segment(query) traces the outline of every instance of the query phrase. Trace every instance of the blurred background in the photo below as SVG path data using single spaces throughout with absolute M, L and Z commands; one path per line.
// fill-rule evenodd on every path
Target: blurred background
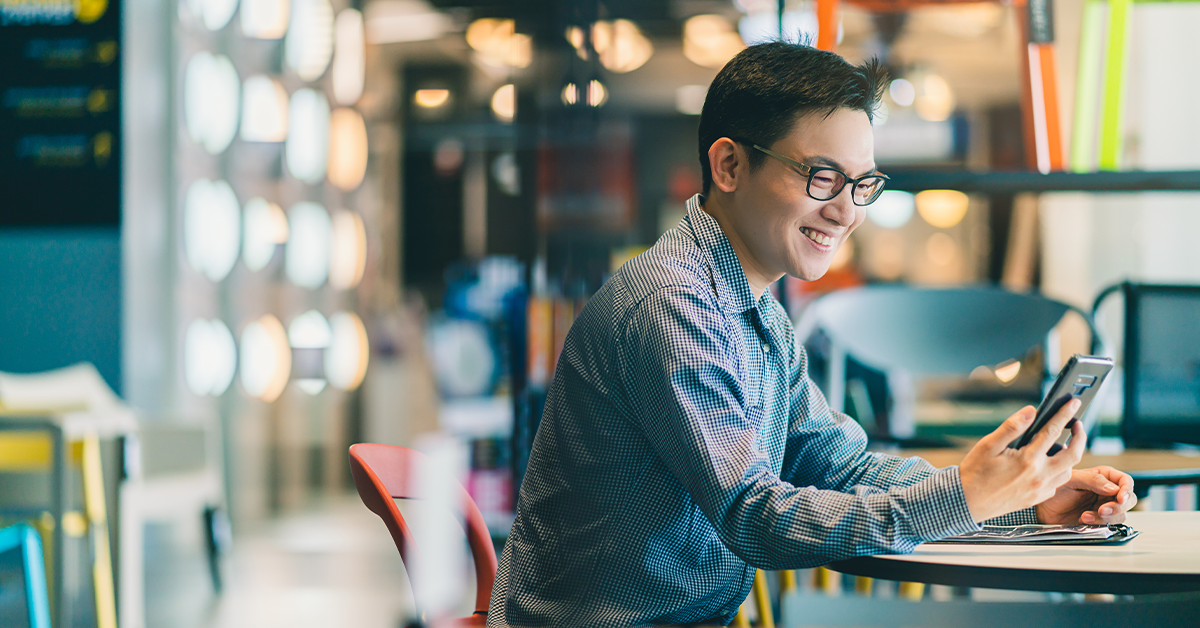
M 9 440 L 0 446 L 2 521 L 33 520 L 47 546 L 55 625 L 102 626 L 111 614 L 124 626 L 396 626 L 413 617 L 412 593 L 387 531 L 356 497 L 346 458 L 350 443 L 373 442 L 446 452 L 500 549 L 561 345 L 575 315 L 611 273 L 681 220 L 686 200 L 701 189 L 695 133 L 707 86 L 723 64 L 747 45 L 782 37 L 832 48 L 853 63 L 879 57 L 892 75 L 875 126 L 876 160 L 893 181 L 821 281 L 783 280 L 772 289 L 794 318 L 824 293 L 870 284 L 945 287 L 987 284 L 1051 297 L 1089 312 L 1102 289 L 1118 282 L 1200 284 L 1200 115 L 1200 83 L 1187 61 L 1200 57 L 1200 3 L 1045 0 L 986 2 L 747 0 L 91 0 L 74 3 L 32 0 L 0 6 L 0 190 L 0 401 Z M 898 378 L 850 360 L 838 401 L 888 447 L 897 438 L 936 440 L 985 434 L 1014 409 L 1040 399 L 1043 374 L 1091 342 L 1086 321 L 1068 315 L 1052 334 L 1052 346 L 957 377 Z M 1097 437 L 1121 437 L 1122 394 L 1104 396 Z M 1115 304 L 1100 324 L 1121 364 L 1124 317 Z M 821 383 L 830 341 L 818 333 L 807 341 Z M 111 549 L 107 575 L 97 565 L 99 543 Z

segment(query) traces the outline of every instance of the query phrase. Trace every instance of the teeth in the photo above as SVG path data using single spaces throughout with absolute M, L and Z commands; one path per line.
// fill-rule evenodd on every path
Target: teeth
M 826 246 L 830 246 L 835 242 L 834 238 L 821 234 L 808 228 L 800 228 L 801 232 L 803 233 L 813 241 Z

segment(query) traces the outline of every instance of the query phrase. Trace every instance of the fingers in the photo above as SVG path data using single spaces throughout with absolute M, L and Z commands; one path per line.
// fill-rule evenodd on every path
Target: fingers
M 1072 475 L 1071 488 L 1090 491 L 1099 495 L 1110 496 L 1116 496 L 1121 489 L 1118 484 L 1113 483 L 1110 479 L 1096 469 L 1078 470 Z
M 1036 415 L 1036 410 L 1031 406 L 1025 406 L 1009 417 L 994 431 L 981 439 L 976 446 L 982 446 L 991 454 L 1000 454 L 1010 443 L 1018 438 L 1026 431 Z
M 1059 437 L 1067 424 L 1081 405 L 1080 399 L 1071 399 L 1045 424 L 1026 448 L 1030 453 L 1044 456 Z

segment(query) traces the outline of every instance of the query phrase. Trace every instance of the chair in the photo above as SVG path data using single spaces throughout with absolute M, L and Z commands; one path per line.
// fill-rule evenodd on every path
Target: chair
M 355 485 L 363 503 L 385 523 L 407 568 L 419 549 L 394 499 L 419 499 L 418 489 L 411 481 L 409 470 L 425 461 L 424 454 L 403 447 L 359 442 L 349 448 L 350 466 Z M 466 532 L 476 572 L 476 592 L 475 611 L 471 616 L 452 621 L 453 626 L 484 626 L 498 563 L 488 530 L 480 512 L 467 492 L 455 481 L 459 495 Z M 419 609 L 421 605 L 414 589 L 414 598 Z
M 929 375 L 966 374 L 981 365 L 991 365 L 1022 357 L 1032 346 L 1047 343 L 1047 368 L 1058 362 L 1056 349 L 1048 343 L 1054 328 L 1069 310 L 1083 317 L 1092 333 L 1094 347 L 1100 337 L 1090 315 L 1079 308 L 1038 295 L 1016 293 L 993 287 L 947 288 L 921 288 L 901 286 L 871 286 L 835 292 L 820 298 L 806 309 L 796 325 L 796 338 L 802 341 L 818 329 L 825 331 L 831 342 L 828 376 L 824 390 L 832 408 L 843 409 L 846 387 L 846 361 L 848 354 L 865 364 L 885 372 Z M 1084 418 L 1085 426 L 1091 427 L 1098 404 L 1092 404 Z M 891 424 L 891 436 L 910 426 Z M 1047 370 L 1042 381 L 1048 381 L 1055 374 Z

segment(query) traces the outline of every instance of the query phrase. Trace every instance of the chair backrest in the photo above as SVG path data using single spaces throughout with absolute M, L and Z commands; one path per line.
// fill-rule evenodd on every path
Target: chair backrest
M 980 287 L 941 289 L 892 286 L 871 286 L 835 292 L 814 302 L 805 313 L 797 327 L 798 338 L 803 338 L 815 328 L 823 329 L 850 354 L 863 363 L 881 370 L 901 368 L 911 373 L 930 375 L 968 373 L 977 366 L 994 364 L 1022 356 L 1032 347 L 1041 343 L 1067 311 L 1077 309 L 1067 304 L 1037 295 L 1015 293 L 997 288 Z
M 349 447 L 350 466 L 355 485 L 363 503 L 385 523 L 406 565 L 410 567 L 412 558 L 420 550 L 394 499 L 416 499 L 421 497 L 413 480 L 412 469 L 426 460 L 420 452 L 402 447 L 381 444 L 359 443 Z M 476 593 L 475 612 L 480 615 L 487 612 L 498 563 L 487 527 L 477 506 L 463 487 L 455 481 L 461 505 L 461 514 L 476 571 Z
M 1200 285 L 1171 285 L 1124 282 L 1109 287 L 1100 293 L 1093 307 L 1093 316 L 1098 316 L 1100 307 L 1107 297 L 1119 291 L 1124 298 L 1123 407 L 1122 436 L 1129 447 L 1157 447 L 1178 443 L 1200 444 Z
M 823 388 L 832 409 L 842 410 L 845 396 L 846 358 L 849 354 L 862 363 L 890 374 L 898 372 L 923 375 L 967 374 L 980 365 L 993 365 L 1025 355 L 1031 347 L 1045 343 L 1054 327 L 1069 310 L 1081 315 L 1096 339 L 1097 333 L 1091 316 L 1076 307 L 1038 295 L 1017 293 L 994 287 L 928 288 L 901 286 L 870 286 L 834 292 L 817 300 L 806 309 L 795 327 L 797 340 L 802 341 L 818 328 L 826 332 L 831 340 L 828 375 Z M 894 422 L 888 426 L 888 432 L 905 431 L 900 425 L 911 426 L 913 400 L 901 403 L 898 399 L 893 406 Z M 1084 414 L 1084 426 L 1092 426 L 1098 409 L 1096 403 Z M 1048 353 L 1047 367 L 1056 361 L 1053 353 Z M 1044 383 L 1054 375 L 1048 371 L 1042 375 Z
M 7 585 L 13 585 L 16 590 L 7 592 L 0 604 L 0 624 L 13 628 L 50 628 L 50 622 L 46 575 L 43 551 L 40 538 L 34 528 L 24 522 L 0 529 L 0 579 Z

